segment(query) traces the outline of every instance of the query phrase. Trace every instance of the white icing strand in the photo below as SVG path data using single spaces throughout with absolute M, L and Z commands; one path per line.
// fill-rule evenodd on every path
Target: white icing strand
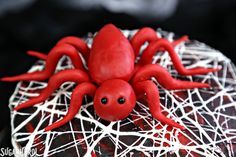
M 201 75 L 183 77 L 177 74 L 169 57 L 168 53 L 157 53 L 153 59 L 153 63 L 157 62 L 168 70 L 172 76 L 191 81 L 207 83 L 211 84 L 213 88 L 207 89 L 198 89 L 171 91 L 165 90 L 159 85 L 161 105 L 167 116 L 184 126 L 187 130 L 183 131 L 176 129 L 170 129 L 153 118 L 147 105 L 137 102 L 136 107 L 127 119 L 123 121 L 113 122 L 105 125 L 97 115 L 89 111 L 93 103 L 86 101 L 82 106 L 79 112 L 72 121 L 67 124 L 67 130 L 43 132 L 44 127 L 53 123 L 66 115 L 74 83 L 69 82 L 65 83 L 46 101 L 31 108 L 36 110 L 31 114 L 28 110 L 12 111 L 11 114 L 12 138 L 13 147 L 19 150 L 21 145 L 29 150 L 33 147 L 45 151 L 41 152 L 38 150 L 37 156 L 51 156 L 73 149 L 75 154 L 79 157 L 84 156 L 90 157 L 93 151 L 98 156 L 115 156 L 119 157 L 130 156 L 137 156 L 137 152 L 141 153 L 145 156 L 183 156 L 196 157 L 200 156 L 211 157 L 218 157 L 227 156 L 232 157 L 235 155 L 236 133 L 235 119 L 236 111 L 236 75 L 234 66 L 231 61 L 218 51 L 213 49 L 202 43 L 195 41 L 188 41 L 190 42 L 178 44 L 175 49 L 185 67 L 189 68 L 200 67 L 214 68 L 221 67 L 222 71 Z M 38 95 L 40 90 L 46 87 L 47 82 L 40 82 L 32 81 L 28 83 L 19 82 L 15 91 L 10 100 L 10 109 L 26 101 L 31 97 Z M 68 69 L 73 67 L 68 57 L 64 57 L 58 62 L 57 71 Z M 111 154 L 105 154 L 101 144 L 105 138 L 111 144 L 115 147 Z M 172 42 L 175 34 L 159 30 L 156 33 L 167 39 Z M 31 68 L 30 72 L 44 69 L 44 61 L 39 61 L 37 65 Z M 35 120 L 36 117 L 39 121 L 32 123 L 35 125 L 31 133 L 25 130 L 31 121 Z M 133 130 L 125 131 L 121 129 L 131 125 L 132 126 L 136 125 Z M 123 31 L 126 36 L 131 36 L 137 31 Z M 53 145 L 56 140 L 61 142 L 62 144 L 56 147 Z M 28 117 L 18 124 L 19 117 Z M 85 39 L 91 47 L 92 38 Z M 138 121 L 143 123 L 146 130 L 139 126 Z M 88 125 L 93 126 L 88 130 Z M 132 139 L 132 143 L 126 142 Z M 132 116 L 137 118 L 132 120 Z M 81 148 L 86 148 L 83 152 Z M 146 46 L 145 44 L 142 49 Z

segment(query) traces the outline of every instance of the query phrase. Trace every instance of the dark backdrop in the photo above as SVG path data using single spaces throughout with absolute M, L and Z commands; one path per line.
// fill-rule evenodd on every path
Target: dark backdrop
M 30 49 L 44 52 L 48 52 L 59 38 L 68 35 L 84 36 L 89 32 L 94 32 L 100 29 L 105 23 L 113 23 L 121 28 L 128 29 L 133 29 L 145 26 L 149 26 L 154 28 L 161 27 L 165 30 L 172 31 L 180 35 L 188 34 L 190 38 L 199 40 L 221 51 L 236 63 L 236 47 L 235 49 L 236 42 L 235 38 L 236 34 L 236 4 L 234 0 L 176 0 L 176 5 L 170 14 L 162 16 L 161 12 L 149 12 L 149 15 L 145 15 L 145 11 L 140 12 L 140 14 L 136 13 L 132 14 L 125 12 L 114 12 L 107 7 L 101 6 L 89 8 L 78 7 L 72 7 L 69 5 L 64 5 L 61 0 L 58 4 L 55 0 L 45 1 L 38 1 L 36 0 L 21 9 L 10 9 L 0 13 L 0 77 L 7 75 L 14 75 L 26 72 L 37 59 L 26 55 L 26 51 Z M 10 122 L 8 104 L 8 100 L 15 87 L 16 83 L 0 83 L 0 147 L 10 147 Z

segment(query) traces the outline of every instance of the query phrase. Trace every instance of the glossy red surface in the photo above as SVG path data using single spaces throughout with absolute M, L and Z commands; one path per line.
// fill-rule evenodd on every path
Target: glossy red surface
M 185 36 L 172 42 L 172 43 L 165 39 L 156 36 L 155 31 L 150 28 L 144 28 L 138 31 L 130 41 L 126 38 L 118 28 L 111 24 L 106 24 L 95 36 L 92 45 L 91 50 L 82 39 L 75 37 L 66 37 L 60 40 L 47 56 L 31 50 L 29 54 L 37 57 L 46 61 L 45 69 L 41 71 L 19 75 L 20 76 L 7 77 L 0 79 L 3 81 L 17 81 L 22 80 L 26 81 L 35 80 L 44 80 L 49 79 L 47 87 L 43 90 L 39 96 L 35 97 L 24 103 L 17 106 L 14 110 L 18 110 L 29 107 L 46 100 L 61 84 L 67 81 L 74 82 L 78 84 L 72 93 L 70 105 L 67 115 L 62 119 L 45 128 L 45 132 L 59 127 L 73 119 L 80 109 L 83 97 L 86 95 L 94 96 L 94 107 L 97 114 L 103 119 L 109 121 L 114 121 L 121 120 L 127 117 L 133 109 L 137 99 L 144 97 L 147 101 L 149 105 L 150 111 L 154 118 L 173 127 L 184 129 L 181 125 L 163 115 L 161 111 L 158 88 L 154 82 L 150 81 L 150 77 L 155 77 L 159 84 L 169 90 L 197 88 L 204 88 L 209 87 L 209 84 L 177 80 L 170 75 L 167 70 L 156 64 L 151 64 L 152 58 L 156 52 L 163 51 L 167 51 L 172 61 L 174 66 L 179 73 L 183 75 L 187 75 L 204 74 L 210 72 L 218 71 L 219 69 L 198 68 L 192 69 L 186 69 L 181 62 L 174 50 L 175 45 L 184 42 L 189 39 Z M 54 74 L 57 63 L 63 55 L 69 56 L 75 68 L 71 70 L 65 70 Z M 140 54 L 140 48 L 145 42 L 149 42 L 149 44 L 142 54 L 139 62 L 135 64 L 135 58 Z M 82 55 L 88 65 L 88 69 L 84 68 L 81 57 Z

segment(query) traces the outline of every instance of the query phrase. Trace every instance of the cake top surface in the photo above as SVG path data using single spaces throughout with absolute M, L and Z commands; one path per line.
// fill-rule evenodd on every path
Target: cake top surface
M 138 101 L 135 108 L 127 118 L 121 121 L 107 123 L 94 113 L 93 107 L 93 103 L 89 97 L 86 97 L 80 110 L 73 120 L 64 126 L 55 130 L 48 132 L 42 131 L 46 126 L 56 121 L 66 115 L 70 101 L 71 94 L 75 84 L 71 82 L 66 82 L 46 101 L 31 108 L 23 110 L 11 112 L 12 138 L 13 144 L 15 148 L 25 147 L 25 151 L 36 147 L 39 155 L 52 155 L 56 156 L 67 152 L 67 156 L 72 156 L 76 154 L 79 156 L 85 155 L 90 156 L 93 151 L 99 156 L 133 156 L 137 155 L 150 156 L 162 156 L 167 154 L 170 156 L 179 156 L 183 155 L 196 156 L 234 156 L 235 152 L 236 129 L 235 122 L 236 77 L 234 65 L 221 53 L 198 41 L 189 41 L 178 45 L 175 49 L 185 67 L 189 68 L 200 67 L 212 68 L 221 67 L 221 71 L 204 75 L 188 76 L 181 76 L 177 74 L 167 53 L 157 53 L 153 59 L 153 63 L 158 63 L 169 71 L 172 76 L 180 79 L 211 84 L 212 88 L 206 89 L 172 90 L 165 90 L 156 82 L 160 92 L 160 99 L 163 112 L 169 117 L 184 126 L 186 130 L 181 130 L 169 127 L 154 119 L 150 113 L 148 106 L 142 101 Z M 29 82 L 20 82 L 10 100 L 9 106 L 11 109 L 21 103 L 39 94 L 41 90 L 47 86 L 47 82 L 33 81 Z M 56 71 L 73 68 L 71 61 L 67 57 L 63 57 L 57 65 Z M 166 32 L 159 29 L 156 33 L 171 41 L 176 37 L 173 33 Z M 38 61 L 28 72 L 38 71 L 44 68 L 44 61 Z M 137 31 L 130 31 L 126 30 L 122 33 L 127 37 L 131 36 Z M 85 39 L 90 47 L 93 40 L 93 36 L 89 36 Z

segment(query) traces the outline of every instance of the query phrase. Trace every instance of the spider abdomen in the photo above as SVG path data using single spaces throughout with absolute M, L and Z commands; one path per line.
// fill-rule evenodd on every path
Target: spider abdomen
M 88 65 L 90 74 L 92 78 L 96 83 L 100 84 L 105 81 L 111 79 L 116 79 L 118 78 L 127 81 L 129 80 L 131 76 L 134 69 L 134 53 L 132 48 L 128 40 L 122 33 L 122 32 L 113 25 L 109 24 L 102 28 L 94 38 L 92 46 Z

